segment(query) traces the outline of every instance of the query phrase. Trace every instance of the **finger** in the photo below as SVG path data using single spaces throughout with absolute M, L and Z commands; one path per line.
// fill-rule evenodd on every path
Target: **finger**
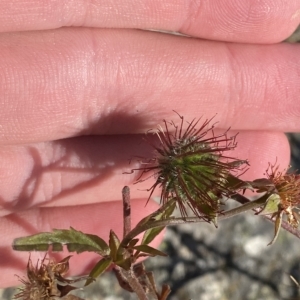
M 82 29 L 64 29 L 45 33 L 10 34 L 0 37 L 0 62 L 2 75 L 0 85 L 1 100 L 0 121 L 0 144 L 24 143 L 57 139 L 78 135 L 89 134 L 131 133 L 144 132 L 165 118 L 173 117 L 173 109 L 189 119 L 199 116 L 211 117 L 218 113 L 215 119 L 220 122 L 218 126 L 225 128 L 230 126 L 234 129 L 243 130 L 259 130 L 296 131 L 300 129 L 299 74 L 300 58 L 300 45 L 285 44 L 265 46 L 244 45 L 216 43 L 160 34 L 131 31 L 94 30 Z
M 241 0 L 183 1 L 175 1 L 171 0 L 162 2 L 158 0 L 152 1 L 126 1 L 120 0 L 112 2 L 101 0 L 91 2 L 87 1 L 41 1 L 37 0 L 28 2 L 17 0 L 11 6 L 11 1 L 5 0 L 0 3 L 0 31 L 14 31 L 50 29 L 66 26 L 78 26 L 112 28 L 141 28 L 177 31 L 197 37 L 230 41 L 265 43 L 278 42 L 288 37 L 298 26 L 300 19 L 300 8 L 298 0 L 283 1 L 277 0 L 260 1 L 254 0 Z
M 146 198 L 150 196 L 148 190 L 153 184 L 155 179 L 149 174 L 149 179 L 136 185 L 132 185 L 139 176 L 139 172 L 130 173 L 131 169 L 141 167 L 135 157 L 150 159 L 154 156 L 153 148 L 139 136 L 116 136 L 84 137 L 21 147 L 13 146 L 0 148 L 0 168 L 2 176 L 0 183 L 0 194 L 1 216 L 39 206 L 70 206 L 120 200 L 122 187 L 128 184 L 132 189 L 131 198 Z M 227 152 L 223 155 L 249 160 L 250 168 L 242 178 L 252 180 L 263 177 L 270 161 L 273 165 L 276 161 L 281 168 L 286 168 L 289 162 L 290 151 L 287 139 L 282 133 L 268 132 L 240 132 L 237 138 L 238 146 L 234 151 Z M 152 196 L 158 196 L 160 192 L 158 188 Z M 128 159 L 133 159 L 130 165 Z
M 6 287 L 18 284 L 16 274 L 22 277 L 26 271 L 26 266 L 29 254 L 28 252 L 19 252 L 13 251 L 11 246 L 14 239 L 42 232 L 50 232 L 53 228 L 62 229 L 68 229 L 70 226 L 85 233 L 94 234 L 99 236 L 107 242 L 111 228 L 121 240 L 122 236 L 123 226 L 122 212 L 123 210 L 121 201 L 115 202 L 105 203 L 72 207 L 48 208 L 42 208 L 29 210 L 18 214 L 14 214 L 0 219 L 1 240 L 2 244 L 0 250 L 1 273 L 0 274 L 0 287 Z M 85 253 L 78 255 L 72 252 L 73 257 L 70 261 L 70 275 L 88 274 L 91 270 L 92 266 L 100 259 L 99 255 L 91 253 Z M 157 209 L 159 205 L 150 201 L 146 207 L 145 204 L 146 200 L 137 199 L 132 201 L 132 228 L 144 217 Z M 33 261 L 35 261 L 39 258 L 44 257 L 44 253 L 38 253 L 34 252 L 30 254 Z M 157 248 L 162 238 L 162 234 L 151 245 Z M 64 255 L 60 255 L 60 259 L 68 255 L 64 250 Z

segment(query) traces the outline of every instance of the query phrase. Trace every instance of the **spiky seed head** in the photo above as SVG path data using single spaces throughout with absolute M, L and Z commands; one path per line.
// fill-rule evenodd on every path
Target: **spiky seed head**
M 219 135 L 214 135 L 214 125 L 210 125 L 211 120 L 205 120 L 197 130 L 200 120 L 194 120 L 188 124 L 186 129 L 184 129 L 184 118 L 180 115 L 181 121 L 179 127 L 173 122 L 168 123 L 164 119 L 164 129 L 159 126 L 156 132 L 159 139 L 159 145 L 153 145 L 154 149 L 154 157 L 149 160 L 142 160 L 143 167 L 131 170 L 134 171 L 142 171 L 136 182 L 140 182 L 145 180 L 143 175 L 153 170 L 157 180 L 149 190 L 151 191 L 149 199 L 157 187 L 161 187 L 161 202 L 165 203 L 170 199 L 175 199 L 183 217 L 187 216 L 187 206 L 189 206 L 193 213 L 197 216 L 209 222 L 213 220 L 220 211 L 220 198 L 223 196 L 227 197 L 236 192 L 237 186 L 241 181 L 238 177 L 243 169 L 241 166 L 248 164 L 246 160 L 240 160 L 223 155 L 224 152 L 232 150 L 236 147 L 236 135 L 228 137 L 228 130 Z

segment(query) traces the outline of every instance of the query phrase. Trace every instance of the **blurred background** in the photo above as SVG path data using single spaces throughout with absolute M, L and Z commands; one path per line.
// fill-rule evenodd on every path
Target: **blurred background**
M 146 270 L 153 271 L 159 287 L 164 283 L 170 284 L 172 291 L 170 300 L 227 300 L 254 299 L 252 300 L 300 299 L 300 289 L 290 278 L 290 274 L 300 283 L 300 242 L 297 238 L 282 230 L 275 245 L 271 247 L 267 245 L 273 237 L 274 229 L 273 224 L 262 218 L 256 217 L 249 213 L 227 220 L 223 221 L 219 229 L 215 229 L 213 225 L 206 224 L 196 225 L 184 225 L 168 228 L 161 250 L 170 255 L 166 258 L 154 258 L 146 261 Z M 136 296 L 125 291 L 120 288 L 113 274 L 108 272 L 85 290 L 73 293 L 86 300 L 127 300 L 136 299 Z M 288 134 L 291 145 L 291 164 L 294 170 L 300 170 L 300 133 Z M 12 300 L 15 289 L 11 288 L 0 290 L 0 298 L 4 300 Z M 300 42 L 300 27 L 287 41 Z

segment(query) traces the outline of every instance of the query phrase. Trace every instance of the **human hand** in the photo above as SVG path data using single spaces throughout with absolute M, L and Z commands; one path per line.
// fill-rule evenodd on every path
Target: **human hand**
M 131 185 L 136 175 L 122 174 L 135 166 L 127 161 L 135 155 L 151 156 L 151 147 L 142 141 L 142 134 L 165 119 L 177 121 L 173 109 L 189 120 L 200 117 L 209 118 L 217 114 L 214 120 L 219 122 L 217 127 L 239 131 L 238 147 L 232 155 L 250 161 L 251 167 L 245 176 L 252 179 L 262 176 L 269 162 L 277 161 L 283 169 L 289 163 L 289 145 L 283 132 L 300 130 L 299 73 L 299 45 L 275 44 L 286 38 L 296 29 L 300 19 L 300 1 L 291 0 L 286 3 L 278 0 L 258 1 L 253 0 L 199 1 L 82 1 L 15 1 L 1 1 L 0 8 L 0 95 L 0 167 L 1 173 L 0 193 L 1 209 L 0 230 L 3 238 L 0 253 L 0 285 L 4 287 L 17 284 L 15 275 L 23 271 L 29 254 L 12 252 L 11 245 L 14 238 L 57 228 L 74 228 L 106 238 L 111 228 L 121 235 L 121 191 L 124 185 Z M 157 206 L 151 202 L 144 208 L 148 194 L 140 189 L 152 186 L 148 181 L 141 185 L 131 187 L 134 224 Z M 88 266 L 92 257 L 89 253 L 72 258 L 71 265 L 73 274 L 82 273 Z M 136 28 L 177 31 L 194 37 L 190 38 L 140 30 Z M 33 260 L 40 254 L 33 253 Z

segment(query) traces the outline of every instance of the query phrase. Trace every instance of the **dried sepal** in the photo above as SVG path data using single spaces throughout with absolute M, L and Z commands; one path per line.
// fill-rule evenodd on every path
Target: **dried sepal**
M 253 187 L 257 189 L 257 192 L 265 192 L 270 195 L 265 205 L 259 214 L 271 214 L 273 220 L 275 217 L 275 234 L 272 240 L 269 245 L 273 244 L 276 240 L 278 236 L 282 221 L 283 215 L 286 215 L 287 221 L 293 228 L 297 228 L 299 224 L 299 216 L 295 211 L 300 203 L 300 176 L 296 174 L 292 173 L 285 173 L 285 171 L 279 171 L 279 166 L 275 164 L 269 164 L 268 168 L 265 174 L 267 178 L 258 180 L 256 181 L 260 183 L 259 187 L 254 184 Z
M 267 178 L 273 183 L 275 188 L 275 192 L 280 196 L 280 203 L 282 207 L 289 216 L 290 210 L 296 207 L 300 204 L 300 175 L 292 173 L 285 173 L 278 170 L 279 166 L 269 164 L 269 166 L 266 172 Z M 296 227 L 298 224 L 295 223 Z
M 279 208 L 286 214 L 288 223 L 295 228 L 297 228 L 299 224 L 299 221 L 294 210 L 300 203 L 300 175 L 292 173 L 285 173 L 278 170 L 279 166 L 269 164 L 266 174 L 269 180 L 273 183 L 275 188 L 274 193 L 278 194 L 280 199 L 280 203 Z
M 220 198 L 223 196 L 228 197 L 233 194 L 239 189 L 243 189 L 243 181 L 238 178 L 243 170 L 242 166 L 248 163 L 246 160 L 240 160 L 230 157 L 224 155 L 224 152 L 232 150 L 236 147 L 236 136 L 228 136 L 228 131 L 216 136 L 214 130 L 214 125 L 210 125 L 211 120 L 206 120 L 197 128 L 200 120 L 192 120 L 184 130 L 185 123 L 184 118 L 180 115 L 181 121 L 179 127 L 173 122 L 169 123 L 164 120 L 165 128 L 159 127 L 156 133 L 159 138 L 159 145 L 153 145 L 155 152 L 154 157 L 149 160 L 143 160 L 141 168 L 134 169 L 131 171 L 141 171 L 141 174 L 136 183 L 144 181 L 144 175 L 154 171 L 156 181 L 150 189 L 149 199 L 157 187 L 161 187 L 161 202 L 164 204 L 171 199 L 175 199 L 183 217 L 187 216 L 187 205 L 195 215 L 209 222 L 214 220 L 220 211 Z
M 58 263 L 53 259 L 46 258 L 46 254 L 45 256 L 40 262 L 38 261 L 34 266 L 30 257 L 29 258 L 27 266 L 27 279 L 21 278 L 19 277 L 20 282 L 25 286 L 19 288 L 19 292 L 14 296 L 14 299 L 31 300 L 50 300 L 60 298 L 66 296 L 71 290 L 78 289 L 68 284 L 84 279 L 80 278 L 75 280 L 68 280 L 62 276 L 68 271 L 69 267 L 69 260 L 71 256 L 65 258 Z

